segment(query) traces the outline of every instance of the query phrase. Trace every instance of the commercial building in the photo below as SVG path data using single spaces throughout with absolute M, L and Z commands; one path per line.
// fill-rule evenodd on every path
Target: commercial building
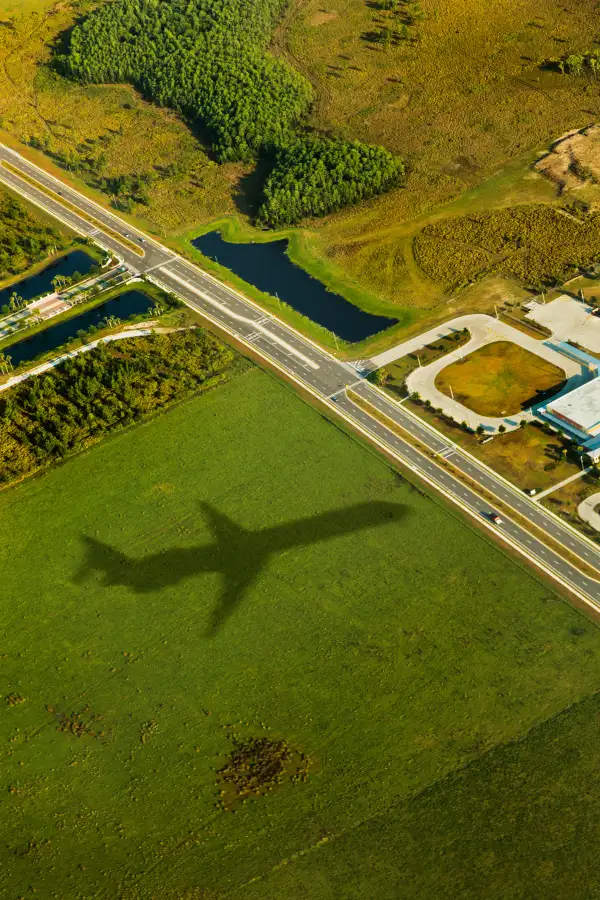
M 597 377 L 583 385 L 547 404 L 545 413 L 553 416 L 565 425 L 569 430 L 573 430 L 589 439 L 600 435 L 600 378 Z

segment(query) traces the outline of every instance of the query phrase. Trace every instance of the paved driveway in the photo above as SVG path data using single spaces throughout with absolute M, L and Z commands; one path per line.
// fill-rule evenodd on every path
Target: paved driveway
M 585 499 L 578 507 L 578 513 L 579 517 L 600 532 L 600 512 L 597 511 L 600 506 L 600 492 L 598 492 Z

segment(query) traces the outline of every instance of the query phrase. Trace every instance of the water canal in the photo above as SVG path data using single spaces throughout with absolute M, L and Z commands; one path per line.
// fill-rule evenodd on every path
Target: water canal
M 273 296 L 277 296 L 288 305 L 341 338 L 351 343 L 363 340 L 397 323 L 396 319 L 369 313 L 356 306 L 340 295 L 327 290 L 324 284 L 293 263 L 286 253 L 288 240 L 280 240 L 264 243 L 233 243 L 225 241 L 219 232 L 209 232 L 192 241 L 194 247 L 207 257 L 214 260 L 260 290 Z
M 97 326 L 108 317 L 114 316 L 123 322 L 127 319 L 147 312 L 156 304 L 153 299 L 141 291 L 131 290 L 67 320 L 61 322 L 7 347 L 3 351 L 10 359 L 14 368 L 24 363 L 33 361 L 40 356 L 56 349 L 76 338 L 81 330 L 86 330 L 93 326 Z
M 96 263 L 94 258 L 82 250 L 75 250 L 56 259 L 38 273 L 22 280 L 14 283 L 0 291 L 0 307 L 8 305 L 11 295 L 15 292 L 28 301 L 45 294 L 53 292 L 52 280 L 58 275 L 71 277 L 78 272 L 85 276 Z

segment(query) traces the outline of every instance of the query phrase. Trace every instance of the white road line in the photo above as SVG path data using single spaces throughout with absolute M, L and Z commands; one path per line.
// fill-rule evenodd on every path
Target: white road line
M 282 347 L 290 354 L 305 362 L 309 367 L 316 370 L 321 368 L 306 356 L 292 346 L 287 342 L 275 335 L 257 321 L 234 312 L 226 306 L 213 298 L 167 268 L 165 268 L 166 264 L 163 263 L 164 273 L 174 279 L 191 291 L 232 319 L 252 325 L 272 342 L 277 344 Z
M 169 264 L 173 260 L 178 258 L 173 256 L 166 260 L 156 264 L 148 269 L 144 269 L 145 276 L 156 269 L 161 268 Z

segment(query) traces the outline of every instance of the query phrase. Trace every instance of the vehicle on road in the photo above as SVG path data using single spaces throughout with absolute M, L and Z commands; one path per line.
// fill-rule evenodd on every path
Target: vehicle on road
M 501 517 L 496 513 L 491 513 L 489 517 L 491 522 L 496 525 L 502 525 L 503 521 Z

